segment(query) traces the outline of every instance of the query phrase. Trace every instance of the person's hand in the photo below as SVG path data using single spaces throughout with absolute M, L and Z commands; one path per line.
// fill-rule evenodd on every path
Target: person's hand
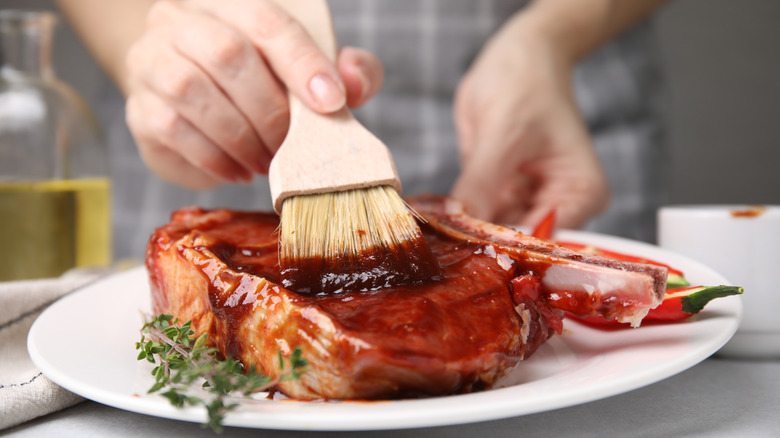
M 145 33 L 128 51 L 125 88 L 127 95 L 127 121 L 146 164 L 163 179 L 190 188 L 209 188 L 225 182 L 248 182 L 257 173 L 267 173 L 270 160 L 284 138 L 289 124 L 289 111 L 286 93 L 287 88 L 315 111 L 326 113 L 341 109 L 345 103 L 352 107 L 359 106 L 376 93 L 383 82 L 383 69 L 378 59 L 368 52 L 353 48 L 344 48 L 339 52 L 335 65 L 319 49 L 300 25 L 270 0 L 192 0 L 188 1 L 158 1 L 149 11 Z
M 462 167 L 462 172 L 453 189 L 452 196 L 462 201 L 470 214 L 488 221 L 534 227 L 552 210 L 556 209 L 556 224 L 563 228 L 580 227 L 590 218 L 605 208 L 609 198 L 606 179 L 574 100 L 570 82 L 571 62 L 540 34 L 527 27 L 521 18 L 515 17 L 487 43 L 456 91 L 454 116 L 458 133 Z

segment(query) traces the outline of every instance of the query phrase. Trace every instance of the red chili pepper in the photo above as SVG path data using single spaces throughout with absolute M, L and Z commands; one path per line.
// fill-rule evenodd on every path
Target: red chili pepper
M 552 209 L 536 227 L 532 232 L 531 235 L 533 237 L 545 240 L 551 240 L 554 231 L 555 223 L 556 210 Z
M 743 293 L 743 288 L 735 286 L 722 286 L 698 286 L 667 289 L 664 300 L 658 307 L 651 309 L 641 322 L 668 322 L 684 320 L 698 313 L 713 299 Z M 578 317 L 569 313 L 567 316 L 591 326 L 608 328 L 625 327 L 631 326 L 612 320 L 607 320 L 602 317 Z

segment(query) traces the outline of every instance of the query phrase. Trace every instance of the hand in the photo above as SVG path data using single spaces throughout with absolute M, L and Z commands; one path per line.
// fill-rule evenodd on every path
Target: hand
M 326 113 L 340 109 L 345 103 L 353 107 L 360 106 L 378 91 L 383 81 L 383 69 L 378 59 L 368 52 L 353 48 L 342 48 L 334 65 L 319 49 L 300 25 L 270 0 L 191 0 L 187 1 L 157 1 L 149 11 L 145 33 L 128 51 L 125 87 L 127 94 L 127 120 L 145 163 L 163 179 L 190 188 L 208 188 L 227 182 L 249 182 L 256 173 L 267 174 L 270 160 L 284 138 L 289 124 L 289 110 L 286 94 L 288 89 L 315 111 Z
M 453 189 L 452 196 L 462 201 L 470 214 L 492 222 L 534 227 L 551 209 L 556 209 L 557 225 L 563 228 L 577 228 L 606 207 L 609 196 L 605 177 L 573 98 L 570 81 L 571 61 L 519 17 L 515 17 L 488 42 L 456 90 L 454 115 L 458 134 L 462 165 L 462 172 Z

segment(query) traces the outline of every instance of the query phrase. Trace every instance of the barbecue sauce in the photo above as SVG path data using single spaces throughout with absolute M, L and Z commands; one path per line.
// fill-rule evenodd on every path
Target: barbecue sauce
M 394 259 L 406 260 L 411 269 L 417 269 L 403 282 L 389 276 L 390 268 L 356 273 L 354 262 L 339 264 L 318 259 L 303 263 L 295 274 L 300 283 L 316 284 L 315 275 L 306 270 L 307 266 L 318 275 L 323 264 L 329 263 L 333 277 L 340 276 L 341 286 L 337 289 L 306 288 L 301 291 L 288 287 L 284 271 L 280 269 L 278 258 L 278 217 L 272 214 L 232 212 L 233 220 L 202 223 L 193 228 L 204 239 L 204 245 L 196 246 L 199 251 L 208 250 L 231 269 L 212 274 L 206 273 L 208 277 L 218 277 L 218 283 L 224 285 L 233 284 L 233 302 L 237 295 L 254 294 L 255 284 L 241 285 L 242 273 L 270 281 L 276 288 L 280 286 L 298 293 L 301 299 L 315 298 L 318 303 L 334 303 L 342 299 L 351 300 L 358 296 L 361 302 L 374 301 L 367 296 L 381 297 L 383 307 L 400 295 L 409 294 L 424 294 L 437 283 L 444 282 L 442 286 L 454 290 L 466 288 L 465 283 L 477 280 L 483 284 L 493 283 L 499 271 L 502 282 L 508 282 L 516 276 L 529 274 L 542 278 L 549 266 L 549 261 L 528 257 L 497 253 L 493 247 L 449 239 L 424 223 L 420 226 L 424 237 L 424 247 L 435 264 L 435 269 L 416 256 L 422 253 L 419 248 L 405 249 L 404 255 L 392 254 Z M 578 291 L 558 291 L 554 297 L 543 296 L 542 300 L 550 300 L 568 310 L 584 314 L 594 313 L 594 298 Z M 458 263 L 473 257 L 484 257 L 490 260 L 490 265 L 499 267 L 488 272 L 464 272 Z M 225 306 L 217 296 L 220 292 L 213 290 L 211 296 L 219 312 L 240 312 L 228 320 L 239 320 L 251 306 Z M 262 300 L 261 296 L 240 299 L 240 302 Z M 382 267 L 382 263 L 372 260 L 366 265 Z M 384 254 L 378 250 L 369 257 L 381 258 Z M 369 322 L 361 321 L 359 326 Z M 200 269 L 209 270 L 205 265 Z M 330 287 L 338 283 L 331 282 Z
M 734 209 L 730 211 L 731 216 L 737 218 L 752 218 L 761 216 L 766 211 L 766 207 L 762 206 L 752 206 L 747 208 L 739 209 Z
M 343 256 L 328 258 L 319 256 L 296 260 L 288 266 L 282 266 L 281 272 L 282 284 L 287 289 L 303 294 L 328 294 L 341 293 L 352 290 L 362 291 L 375 290 L 393 286 L 422 284 L 441 279 L 441 270 L 437 261 L 424 239 L 420 238 L 405 241 L 390 247 L 373 247 L 357 255 Z
M 350 279 L 335 263 L 334 275 L 344 275 L 345 281 L 336 294 L 315 287 L 302 293 L 295 291 L 298 299 L 321 305 L 327 303 L 341 309 L 336 303 L 354 300 L 364 307 L 375 305 L 385 310 L 398 300 L 402 307 L 411 305 L 403 300 L 415 295 L 423 296 L 443 287 L 455 294 L 469 288 L 488 287 L 496 282 L 507 285 L 511 279 L 521 275 L 532 275 L 543 279 L 551 261 L 509 251 L 498 254 L 493 246 L 452 239 L 423 223 L 421 229 L 426 244 L 436 265 L 435 270 L 425 266 L 413 275 L 427 272 L 429 276 L 401 284 L 391 285 L 384 272 L 365 272 L 364 278 Z M 193 247 L 200 252 L 207 250 L 227 266 L 229 271 L 212 266 L 213 259 L 206 258 L 200 268 L 209 279 L 210 288 L 217 284 L 231 291 L 227 299 L 224 291 L 212 290 L 210 294 L 213 311 L 234 313 L 227 321 L 239 320 L 253 307 L 234 303 L 247 303 L 267 300 L 254 282 L 248 282 L 248 278 L 264 280 L 274 288 L 285 288 L 285 279 L 278 262 L 278 216 L 273 214 L 233 212 L 223 212 L 231 217 L 193 223 L 183 216 L 166 227 L 170 238 L 176 239 L 188 233 L 198 235 L 201 244 Z M 619 313 L 622 303 L 605 302 L 600 295 L 559 289 L 553 295 L 541 290 L 540 301 L 582 315 Z M 486 259 L 477 271 L 464 271 L 465 261 L 476 257 Z M 407 251 L 409 266 L 414 267 L 422 265 L 414 258 L 415 248 Z M 177 229 L 176 222 L 186 224 L 183 229 Z M 357 325 L 363 326 L 371 322 L 360 320 Z M 195 216 L 203 215 L 203 210 L 195 210 Z M 353 308 L 349 314 L 364 313 Z M 306 277 L 307 273 L 304 268 L 298 275 Z M 576 260 L 582 256 L 575 254 L 569 258 Z M 378 251 L 373 257 L 382 257 Z M 186 210 L 179 215 L 189 215 Z

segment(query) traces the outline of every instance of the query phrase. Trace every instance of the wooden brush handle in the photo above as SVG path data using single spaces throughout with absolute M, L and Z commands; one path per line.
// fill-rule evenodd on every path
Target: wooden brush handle
M 338 45 L 329 7 L 326 0 L 276 0 L 276 3 L 303 26 L 325 55 L 335 64 L 337 56 Z M 312 117 L 316 119 L 321 116 L 310 109 L 294 94 L 288 92 L 291 123 L 310 123 L 308 119 Z M 347 119 L 352 117 L 347 108 L 345 107 L 329 116 Z
M 363 188 L 381 185 L 390 185 L 400 193 L 401 186 L 392 157 L 387 147 L 356 120 L 346 107 L 327 115 L 317 113 L 307 107 L 293 93 L 288 93 L 290 104 L 290 125 L 287 136 L 271 163 L 269 171 L 269 181 L 274 208 L 279 214 L 284 199 L 295 195 L 322 193 Z M 337 50 L 337 42 L 326 0 L 276 0 L 279 5 L 302 24 L 327 56 L 335 62 Z

